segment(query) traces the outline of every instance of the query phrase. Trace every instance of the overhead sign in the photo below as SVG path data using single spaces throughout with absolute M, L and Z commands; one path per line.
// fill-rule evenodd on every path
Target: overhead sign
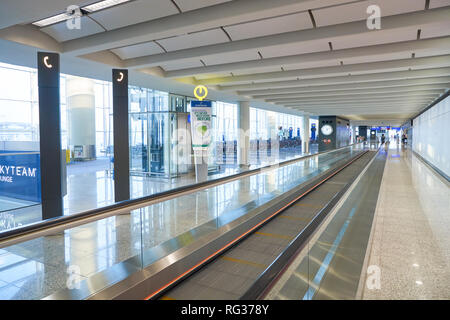
M 211 101 L 191 101 L 191 123 L 192 141 L 192 145 L 194 150 L 207 150 L 211 143 L 211 115 L 212 113 L 211 108 L 212 104 Z

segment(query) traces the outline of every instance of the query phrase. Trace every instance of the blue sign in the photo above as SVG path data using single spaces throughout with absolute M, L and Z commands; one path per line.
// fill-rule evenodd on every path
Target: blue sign
M 0 154 L 0 196 L 2 196 L 31 201 L 36 202 L 41 202 L 41 196 L 40 157 L 39 153 L 17 152 L 4 153 Z
M 316 124 L 314 123 L 312 124 L 311 125 L 311 139 L 314 140 L 316 139 Z
M 191 107 L 212 107 L 212 101 L 202 101 L 192 100 L 191 103 Z

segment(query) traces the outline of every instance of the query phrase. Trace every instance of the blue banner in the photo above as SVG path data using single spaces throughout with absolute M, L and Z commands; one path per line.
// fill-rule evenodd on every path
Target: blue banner
M 15 198 L 35 202 L 41 202 L 40 165 L 40 156 L 38 153 L 30 152 L 10 152 L 6 153 L 2 151 L 0 155 L 0 196 Z
M 212 107 L 212 101 L 202 101 L 192 100 L 191 103 L 191 107 Z

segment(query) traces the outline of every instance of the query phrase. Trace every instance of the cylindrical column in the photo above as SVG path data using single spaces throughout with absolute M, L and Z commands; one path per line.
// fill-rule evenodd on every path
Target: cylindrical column
M 69 114 L 69 144 L 75 160 L 88 160 L 95 159 L 95 140 L 96 136 L 95 127 L 95 89 L 94 91 L 95 82 L 90 79 L 72 76 L 68 76 L 66 80 L 66 86 L 67 106 Z
M 303 118 L 303 131 L 304 131 L 302 139 L 303 144 L 302 149 L 302 153 L 309 153 L 309 149 L 310 133 L 310 118 L 308 115 L 304 115 Z
M 239 125 L 238 148 L 238 157 L 239 165 L 244 168 L 248 168 L 250 163 L 249 164 L 250 141 L 250 103 L 247 101 L 241 101 L 239 104 L 239 122 L 238 127 Z

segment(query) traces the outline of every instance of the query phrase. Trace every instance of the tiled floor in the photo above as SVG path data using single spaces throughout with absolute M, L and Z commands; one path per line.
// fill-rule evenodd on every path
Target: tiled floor
M 372 276 L 369 280 L 364 272 L 362 276 L 362 299 L 450 299 L 450 185 L 414 155 L 410 149 L 404 149 L 399 145 L 391 144 L 380 191 L 372 233 L 372 244 L 367 266 L 377 266 L 380 271 L 380 286 L 369 286 L 373 289 L 368 289 L 367 280 L 376 282 Z
M 153 247 L 218 217 L 225 219 L 234 215 L 234 210 L 243 208 L 252 201 L 259 200 L 263 203 L 272 197 L 289 190 L 295 185 L 302 183 L 318 173 L 328 169 L 332 164 L 352 156 L 346 148 L 335 153 L 321 155 L 302 160 L 286 166 L 266 170 L 261 173 L 156 204 L 134 211 L 130 214 L 110 217 L 67 230 L 62 233 L 36 239 L 5 248 L 0 250 L 0 299 L 40 299 L 57 290 L 65 288 L 68 278 L 67 267 L 76 266 L 81 280 L 127 259 L 140 254 L 141 249 L 145 250 Z

